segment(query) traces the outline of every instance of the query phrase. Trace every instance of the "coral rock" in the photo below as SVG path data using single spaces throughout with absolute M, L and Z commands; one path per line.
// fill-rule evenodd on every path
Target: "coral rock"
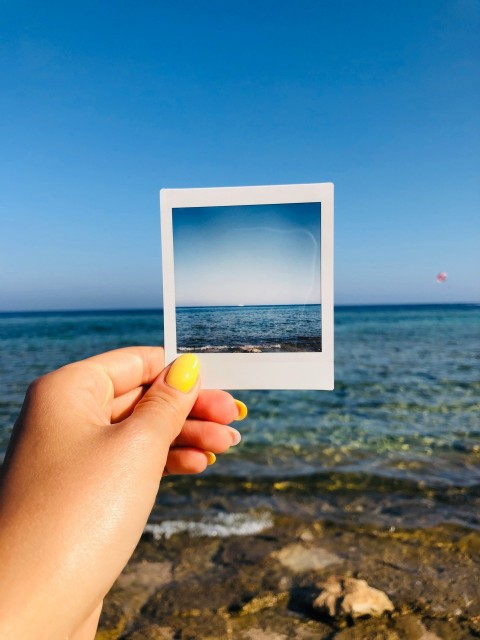
M 339 578 L 331 576 L 325 583 L 318 584 L 322 591 L 312 604 L 314 608 L 333 617 L 338 616 L 348 616 L 354 618 L 366 616 L 380 616 L 385 612 L 394 611 L 394 605 L 385 593 L 368 585 L 366 581 L 349 578 Z
M 333 564 L 342 563 L 342 558 L 320 547 L 308 547 L 301 544 L 294 543 L 285 547 L 273 554 L 282 565 L 296 573 L 321 570 Z

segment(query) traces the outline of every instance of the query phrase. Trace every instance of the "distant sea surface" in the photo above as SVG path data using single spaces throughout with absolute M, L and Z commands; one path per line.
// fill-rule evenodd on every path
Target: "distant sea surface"
M 290 352 L 294 351 L 309 352 L 322 350 L 321 335 L 321 305 L 270 305 L 261 306 L 179 307 L 176 312 L 178 351 L 229 352 Z
M 240 391 L 234 394 L 249 406 L 249 418 L 238 425 L 243 434 L 242 444 L 223 456 L 198 479 L 172 479 L 176 509 L 186 517 L 195 517 L 195 491 L 208 491 L 231 510 L 267 509 L 312 514 L 318 517 L 384 525 L 420 527 L 442 522 L 480 529 L 480 306 L 476 305 L 343 307 L 335 311 L 335 390 L 331 392 L 297 391 Z M 61 365 L 109 349 L 135 344 L 162 344 L 163 315 L 157 311 L 114 311 L 108 312 L 25 313 L 0 313 L 0 450 L 4 452 L 13 423 L 19 411 L 29 381 Z M 160 495 L 152 518 L 160 518 L 172 503 L 172 494 Z M 222 344 L 227 345 L 235 323 L 216 326 L 215 334 L 222 332 Z M 193 316 L 187 347 L 198 347 L 194 322 L 205 322 Z M 308 337 L 308 332 L 294 328 L 295 334 Z M 258 344 L 258 335 L 252 335 L 248 343 Z

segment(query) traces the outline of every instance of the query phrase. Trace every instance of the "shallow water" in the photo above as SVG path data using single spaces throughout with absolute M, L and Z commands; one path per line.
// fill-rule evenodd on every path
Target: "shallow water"
M 336 378 L 334 392 L 290 391 L 240 391 L 234 394 L 249 405 L 249 418 L 239 425 L 244 437 L 241 445 L 224 456 L 197 481 L 192 492 L 192 481 L 172 480 L 169 485 L 177 500 L 184 494 L 184 509 L 195 516 L 191 497 L 196 493 L 215 512 L 214 496 L 223 495 L 223 508 L 273 508 L 281 511 L 302 510 L 336 519 L 356 517 L 359 521 L 375 521 L 390 526 L 414 526 L 446 521 L 478 529 L 480 522 L 480 306 L 470 305 L 431 306 L 343 307 L 336 310 L 335 356 Z M 0 314 L 0 449 L 4 451 L 14 419 L 18 413 L 28 382 L 37 376 L 70 361 L 108 349 L 133 344 L 162 344 L 162 314 L 154 311 Z M 161 497 L 154 515 L 161 515 L 169 499 Z

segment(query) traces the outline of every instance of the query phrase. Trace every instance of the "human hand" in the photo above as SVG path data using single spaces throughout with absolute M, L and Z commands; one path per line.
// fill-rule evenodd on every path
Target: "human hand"
M 94 634 L 102 600 L 125 565 L 139 540 L 153 505 L 163 473 L 195 473 L 203 471 L 214 456 L 240 441 L 238 432 L 225 425 L 244 416 L 246 408 L 224 391 L 200 391 L 197 359 L 185 354 L 164 370 L 163 349 L 140 347 L 113 351 L 64 367 L 41 378 L 31 385 L 15 427 L 4 465 L 0 501 L 0 638 L 48 639 L 80 637 L 88 625 Z

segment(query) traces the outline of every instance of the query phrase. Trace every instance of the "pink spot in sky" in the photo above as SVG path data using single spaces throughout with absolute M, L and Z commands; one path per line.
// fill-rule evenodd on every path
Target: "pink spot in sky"
M 446 281 L 447 277 L 447 273 L 443 271 L 437 274 L 436 279 L 437 283 L 442 283 Z

